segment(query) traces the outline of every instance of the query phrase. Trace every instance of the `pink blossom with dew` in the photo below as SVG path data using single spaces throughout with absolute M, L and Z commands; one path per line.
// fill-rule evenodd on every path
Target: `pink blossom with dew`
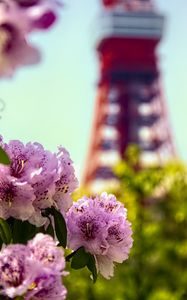
M 76 178 L 72 162 L 67 151 L 62 147 L 57 154 L 46 150 L 38 143 L 28 143 L 24 145 L 23 143 L 17 140 L 13 140 L 8 143 L 4 143 L 1 137 L 0 142 L 1 147 L 6 151 L 10 158 L 11 162 L 10 166 L 6 166 L 0 165 L 0 178 L 6 179 L 10 183 L 19 187 L 25 186 L 27 191 L 31 193 L 32 192 L 30 203 L 33 209 L 33 213 L 28 217 L 28 221 L 37 226 L 43 226 L 47 221 L 47 219 L 41 215 L 44 210 L 53 206 L 64 215 L 72 204 L 71 195 L 77 186 L 78 182 Z M 9 190 L 2 187 L 3 199 L 3 204 L 6 208 L 7 215 L 10 215 L 9 208 L 7 200 L 10 195 Z M 20 217 L 18 218 L 22 220 L 20 212 L 25 210 L 24 202 L 22 198 L 20 200 L 20 206 L 17 207 L 17 212 L 15 207 L 15 211 Z M 16 197 L 17 190 L 11 193 L 11 203 L 14 203 L 14 196 Z
M 114 262 L 121 263 L 127 259 L 133 242 L 131 225 L 127 219 L 127 210 L 125 209 L 123 204 L 116 200 L 115 196 L 107 193 L 103 193 L 99 196 L 92 198 L 84 197 L 74 203 L 67 213 L 68 245 L 71 249 L 75 250 L 83 246 L 87 252 L 91 253 L 95 257 L 97 270 L 106 278 L 108 279 L 113 276 L 114 268 Z

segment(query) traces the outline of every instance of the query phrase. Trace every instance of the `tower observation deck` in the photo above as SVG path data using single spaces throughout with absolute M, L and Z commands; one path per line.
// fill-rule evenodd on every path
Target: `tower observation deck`
M 83 184 L 89 184 L 101 180 L 111 180 L 115 177 L 111 169 L 119 159 L 124 157 L 125 151 L 129 144 L 136 144 L 142 149 L 141 161 L 142 165 L 153 164 L 161 164 L 175 155 L 175 151 L 172 140 L 167 114 L 166 104 L 162 91 L 160 79 L 160 73 L 158 67 L 156 49 L 162 37 L 164 24 L 164 16 L 158 13 L 155 9 L 152 1 L 146 0 L 103 0 L 103 13 L 100 19 L 100 26 L 99 37 L 97 40 L 97 51 L 99 59 L 100 73 L 100 77 L 98 83 L 94 117 L 90 145 L 88 152 L 87 162 L 83 179 Z

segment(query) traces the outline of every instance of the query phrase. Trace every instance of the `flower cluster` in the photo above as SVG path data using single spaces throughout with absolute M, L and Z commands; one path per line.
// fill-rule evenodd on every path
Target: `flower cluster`
M 39 231 L 47 233 L 55 237 L 60 245 L 73 251 L 67 256 L 66 260 L 71 262 L 71 267 L 77 269 L 87 266 L 92 274 L 93 281 L 96 281 L 98 272 L 108 279 L 114 275 L 114 263 L 121 263 L 127 259 L 132 245 L 132 234 L 131 225 L 127 219 L 127 211 L 122 203 L 116 200 L 115 195 L 104 193 L 92 198 L 84 197 L 73 203 L 70 196 L 77 186 L 77 181 L 69 154 L 64 148 L 60 147 L 57 153 L 53 153 L 44 149 L 42 145 L 35 143 L 24 144 L 16 139 L 6 143 L 0 137 L 0 146 L 8 160 L 8 165 L 0 164 L 0 244 L 27 242 L 27 246 L 18 244 L 8 246 L 0 252 L 0 294 L 13 298 L 20 295 L 26 299 L 39 300 L 50 299 L 63 300 L 66 294 L 66 289 L 62 286 L 60 277 L 63 273 L 64 265 L 64 258 L 61 250 L 59 250 L 51 237 L 42 233 L 37 235 L 28 243 L 29 238 L 24 236 L 27 231 L 31 239 Z M 23 223 L 18 220 L 29 222 Z M 25 232 L 24 225 L 27 229 Z
M 21 244 L 10 245 L 2 249 L 0 253 L 0 295 L 7 296 L 10 298 L 14 298 L 17 296 L 24 296 L 24 299 L 40 300 L 49 299 L 62 300 L 66 298 L 66 289 L 62 283 L 62 275 L 67 275 L 64 271 L 65 265 L 64 253 L 62 249 L 58 248 L 52 237 L 38 233 L 33 240 L 29 241 L 27 245 L 19 245 Z
M 38 143 L 28 143 L 25 145 L 21 142 L 17 140 L 13 140 L 8 143 L 4 143 L 1 137 L 0 145 L 6 152 L 9 155 L 11 162 L 10 166 L 0 165 L 0 218 L 7 219 L 11 217 L 24 221 L 27 220 L 31 223 L 37 226 L 41 226 L 45 224 L 47 220 L 42 214 L 47 208 L 54 207 L 58 210 L 65 216 L 65 213 L 69 208 L 72 205 L 71 194 L 79 184 L 74 173 L 74 169 L 69 154 L 64 148 L 60 147 L 57 153 L 52 153 L 44 149 L 43 146 Z
M 67 213 L 68 244 L 70 248 L 76 250 L 83 246 L 85 250 L 95 256 L 97 270 L 106 278 L 113 276 L 114 262 L 121 263 L 128 258 L 129 252 L 132 245 L 132 236 L 131 224 L 126 220 L 127 211 L 121 203 L 117 201 L 114 195 L 103 193 L 101 195 L 93 198 L 84 197 L 73 204 Z
M 57 17 L 57 12 L 59 5 L 58 1 L 52 0 L 1 0 L 0 3 L 0 77 L 8 77 L 12 76 L 16 68 L 22 65 L 26 65 L 38 63 L 40 60 L 40 54 L 37 48 L 33 47 L 28 41 L 28 35 L 32 32 L 36 30 L 45 30 L 52 26 L 55 21 Z

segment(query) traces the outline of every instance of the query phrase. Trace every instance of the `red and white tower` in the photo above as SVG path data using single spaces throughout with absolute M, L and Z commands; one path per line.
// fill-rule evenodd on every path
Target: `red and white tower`
M 108 180 L 114 177 L 112 168 L 119 158 L 123 158 L 125 150 L 129 144 L 137 144 L 142 150 L 142 155 L 141 160 L 144 165 L 152 163 L 162 163 L 167 159 L 174 156 L 175 152 L 170 131 L 167 115 L 167 111 L 164 98 L 162 93 L 162 89 L 157 61 L 156 49 L 162 37 L 164 21 L 164 17 L 156 11 L 151 0 L 102 0 L 103 8 L 103 14 L 101 20 L 101 37 L 97 44 L 97 50 L 99 58 L 100 68 L 100 76 L 98 85 L 93 125 L 91 139 L 83 181 L 85 185 L 97 180 Z

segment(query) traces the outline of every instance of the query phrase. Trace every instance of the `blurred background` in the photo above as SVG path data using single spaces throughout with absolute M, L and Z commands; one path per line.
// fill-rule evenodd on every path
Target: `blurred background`
M 26 142 L 31 140 L 40 142 L 51 150 L 55 150 L 60 143 L 69 150 L 77 171 L 79 178 L 84 164 L 88 146 L 99 71 L 97 57 L 95 51 L 95 39 L 98 29 L 97 18 L 101 11 L 101 4 L 99 0 L 91 1 L 81 0 L 77 1 L 69 0 L 65 5 L 57 24 L 50 32 L 34 34 L 32 39 L 41 48 L 43 55 L 43 62 L 37 66 L 18 70 L 16 76 L 11 80 L 1 81 L 0 96 L 6 104 L 6 108 L 1 114 L 1 133 L 6 140 L 18 138 Z M 187 4 L 185 0 L 167 1 L 155 0 L 156 7 L 167 16 L 167 20 L 163 39 L 159 46 L 160 67 L 162 72 L 162 80 L 168 105 L 175 143 L 180 157 L 185 160 L 187 159 L 187 142 L 184 133 L 187 104 L 186 72 L 187 62 L 185 58 L 187 46 L 187 36 L 185 32 L 187 20 L 186 16 Z

